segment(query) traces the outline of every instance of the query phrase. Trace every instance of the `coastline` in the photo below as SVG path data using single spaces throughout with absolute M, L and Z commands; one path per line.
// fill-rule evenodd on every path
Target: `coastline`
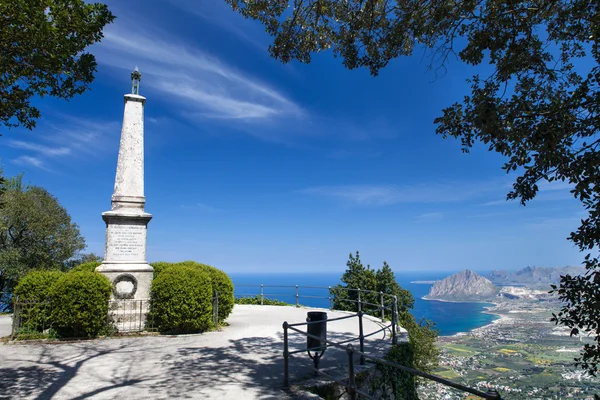
M 496 318 L 492 320 L 488 323 L 479 327 L 471 329 L 467 331 L 463 331 L 450 335 L 441 335 L 440 337 L 450 338 L 455 337 L 463 336 L 477 331 L 482 330 L 495 324 L 502 324 L 510 320 L 510 318 L 500 313 L 494 312 L 500 303 L 491 300 L 485 301 L 458 301 L 438 299 L 431 299 L 424 296 L 420 299 L 430 301 L 436 301 L 450 303 L 462 303 L 485 304 L 484 309 L 481 313 L 495 316 Z

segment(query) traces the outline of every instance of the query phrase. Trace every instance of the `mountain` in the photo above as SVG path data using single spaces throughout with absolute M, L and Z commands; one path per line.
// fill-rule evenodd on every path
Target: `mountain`
M 438 281 L 434 284 L 424 299 L 435 300 L 460 301 L 479 301 L 491 298 L 497 295 L 499 289 L 491 281 L 480 275 L 468 269 L 465 270 Z
M 567 274 L 574 275 L 580 275 L 585 271 L 585 267 L 575 266 L 559 267 L 555 268 L 533 267 L 529 266 L 518 271 L 500 271 L 496 270 L 489 273 L 488 278 L 493 284 L 500 285 L 519 285 L 538 288 L 542 288 L 546 289 L 551 284 L 559 284 L 561 275 Z

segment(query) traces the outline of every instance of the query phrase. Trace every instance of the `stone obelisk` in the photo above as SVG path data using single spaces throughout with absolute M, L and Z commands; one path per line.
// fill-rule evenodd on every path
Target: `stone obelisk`
M 145 97 L 139 96 L 139 86 L 141 75 L 136 67 L 132 75 L 132 93 L 124 96 L 125 104 L 114 190 L 111 203 L 111 210 L 103 213 L 102 217 L 106 224 L 106 242 L 104 262 L 96 270 L 109 278 L 113 284 L 113 299 L 132 299 L 139 300 L 148 299 L 153 270 L 146 260 L 147 225 L 153 216 L 145 212 L 144 179 L 144 113 Z

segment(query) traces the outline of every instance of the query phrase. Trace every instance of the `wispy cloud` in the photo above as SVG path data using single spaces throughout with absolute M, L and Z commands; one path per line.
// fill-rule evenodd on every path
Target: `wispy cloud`
M 45 166 L 43 162 L 40 158 L 31 156 L 20 156 L 13 160 L 13 163 L 24 166 L 31 166 L 48 171 L 50 170 Z
M 76 159 L 81 156 L 89 156 L 101 154 L 117 141 L 120 131 L 119 123 L 115 121 L 101 121 L 80 117 L 58 114 L 47 113 L 49 117 L 36 129 L 44 134 L 35 136 L 36 141 L 10 140 L 5 145 L 20 150 L 24 153 L 13 160 L 15 164 L 32 166 L 50 171 L 47 165 L 54 163 L 63 163 L 67 160 Z
M 498 190 L 498 182 L 469 183 L 459 182 L 419 184 L 410 186 L 388 185 L 355 185 L 321 186 L 308 188 L 298 191 L 305 194 L 333 198 L 360 205 L 386 206 L 401 203 L 445 203 L 472 200 Z
M 52 147 L 44 145 L 33 143 L 15 140 L 11 140 L 8 142 L 8 146 L 15 148 L 32 151 L 33 152 L 39 153 L 42 155 L 51 157 L 56 156 L 60 156 L 67 155 L 71 153 L 71 149 L 67 147 Z
M 282 94 L 268 85 L 231 67 L 216 57 L 187 43 L 170 37 L 164 32 L 160 32 L 158 28 L 151 33 L 129 28 L 136 25 L 127 24 L 126 20 L 107 29 L 103 41 L 99 44 L 96 52 L 99 63 L 119 68 L 129 69 L 138 64 L 143 75 L 142 84 L 162 93 L 179 104 L 179 108 L 185 115 L 206 118 L 244 120 L 248 121 L 267 120 L 277 117 L 301 116 L 303 112 L 301 108 Z
M 481 204 L 481 206 L 490 206 L 503 205 L 511 202 L 510 200 L 502 199 L 504 200 L 499 200 L 491 201 Z
M 550 182 L 544 181 L 539 183 L 538 184 L 538 193 L 535 199 L 537 201 L 558 201 L 574 198 L 570 191 L 574 186 L 566 182 L 556 181 Z M 519 199 L 509 200 L 505 199 L 489 201 L 479 205 L 484 206 L 495 206 L 515 204 L 520 205 Z
M 245 19 L 238 14 L 233 12 L 230 6 L 221 0 L 203 0 L 201 7 L 196 1 L 184 0 L 170 0 L 171 4 L 193 14 L 201 19 L 205 23 L 209 23 L 230 33 L 268 55 L 267 51 L 269 40 L 263 40 L 265 34 L 259 25 Z
M 444 215 L 442 212 L 432 212 L 428 213 L 424 213 L 416 217 L 415 222 L 416 223 L 427 223 L 439 221 L 443 219 Z

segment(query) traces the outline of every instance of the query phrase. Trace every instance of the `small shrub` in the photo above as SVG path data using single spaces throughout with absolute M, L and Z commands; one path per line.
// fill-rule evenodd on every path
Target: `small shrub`
M 52 325 L 60 337 L 95 337 L 102 333 L 106 328 L 107 323 L 108 303 L 111 294 L 112 286 L 108 278 L 98 273 L 81 271 L 82 272 L 72 272 L 64 275 L 52 286 L 51 303 L 52 312 L 51 317 Z
M 40 332 L 49 327 L 50 323 L 49 319 L 50 315 L 49 299 L 53 285 L 64 275 L 61 271 L 55 270 L 36 270 L 29 273 L 19 281 L 14 291 L 14 296 L 19 300 L 18 315 L 20 319 L 20 327 L 28 332 Z
M 224 272 L 212 266 L 191 261 L 183 261 L 185 262 L 175 264 L 180 265 L 189 266 L 193 268 L 197 268 L 206 272 L 207 272 L 210 277 L 213 292 L 216 291 L 219 293 L 219 297 L 218 316 L 219 322 L 223 322 L 229 315 L 233 309 L 234 301 L 234 287 L 231 278 Z
M 235 304 L 246 305 L 261 305 L 261 297 L 257 295 L 253 297 L 247 297 L 235 298 Z M 288 303 L 275 299 L 264 298 L 262 304 L 263 305 L 287 306 L 293 306 L 293 304 Z
M 189 260 L 186 261 L 175 263 L 160 262 L 152 263 L 155 278 L 167 269 L 175 266 L 184 267 L 188 267 L 206 272 L 210 278 L 211 285 L 212 289 L 211 294 L 211 299 L 215 290 L 219 293 L 219 308 L 218 310 L 219 322 L 223 322 L 229 315 L 233 309 L 234 301 L 234 287 L 231 278 L 224 272 L 212 266 Z
M 379 377 L 373 381 L 373 391 L 381 390 L 380 398 L 385 399 L 395 399 L 418 400 L 417 387 L 417 383 L 414 375 L 410 373 L 388 365 L 378 363 L 377 368 L 380 373 Z M 388 361 L 414 369 L 414 356 L 413 351 L 408 343 L 400 343 L 393 346 L 384 358 Z
M 151 294 L 152 300 L 150 313 L 158 330 L 164 333 L 189 333 L 206 331 L 213 326 L 212 315 L 212 290 L 210 277 L 207 272 L 197 268 L 175 265 L 165 269 L 152 281 Z
M 87 272 L 95 272 L 95 269 L 102 264 L 101 262 L 97 261 L 90 261 L 78 265 L 72 268 L 69 272 L 80 272 L 84 271 Z

